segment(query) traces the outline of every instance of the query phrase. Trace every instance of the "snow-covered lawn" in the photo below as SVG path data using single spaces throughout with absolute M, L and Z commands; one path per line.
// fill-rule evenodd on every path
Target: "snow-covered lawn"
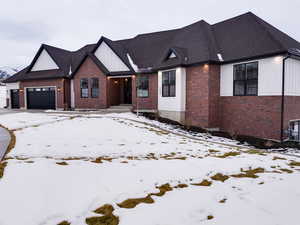
M 119 217 L 119 225 L 176 225 L 223 224 L 268 225 L 280 224 L 299 225 L 298 215 L 300 198 L 300 166 L 295 162 L 300 161 L 297 157 L 285 156 L 274 153 L 264 153 L 241 146 L 237 147 L 222 144 L 237 144 L 233 141 L 214 137 L 198 136 L 221 144 L 193 139 L 183 136 L 167 132 L 143 123 L 147 122 L 174 131 L 171 127 L 130 114 L 84 115 L 79 116 L 58 114 L 19 113 L 0 116 L 0 124 L 15 130 L 16 140 L 15 148 L 7 155 L 8 164 L 0 181 L 0 225 L 22 224 L 43 225 L 57 224 L 65 220 L 74 225 L 86 224 L 86 218 L 103 216 L 92 211 L 107 203 L 114 207 L 113 215 Z M 152 204 L 134 204 L 127 208 L 122 208 L 126 203 L 119 205 L 125 200 L 133 198 L 143 198 L 148 196 L 146 200 L 140 199 L 136 201 L 146 201 Z M 173 189 L 160 196 L 153 194 L 160 192 L 157 187 L 168 183 Z M 201 186 L 195 185 L 206 179 L 209 186 Z M 175 188 L 180 183 L 182 188 Z M 140 122 L 136 122 L 127 119 L 133 119 Z

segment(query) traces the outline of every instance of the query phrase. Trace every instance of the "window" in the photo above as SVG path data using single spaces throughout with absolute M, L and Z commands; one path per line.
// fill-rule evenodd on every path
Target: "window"
M 257 95 L 258 83 L 258 62 L 254 62 L 252 63 L 248 63 L 244 64 L 234 65 L 234 96 L 255 96 Z
M 137 83 L 137 97 L 149 97 L 149 77 L 147 76 L 138 76 Z
M 81 97 L 82 98 L 88 98 L 88 79 L 84 78 L 80 80 Z
M 166 71 L 162 73 L 162 96 L 165 97 L 175 97 L 176 93 L 176 70 L 172 70 L 170 71 Z
M 91 97 L 94 98 L 98 98 L 99 94 L 99 79 L 97 78 L 92 78 L 91 81 Z

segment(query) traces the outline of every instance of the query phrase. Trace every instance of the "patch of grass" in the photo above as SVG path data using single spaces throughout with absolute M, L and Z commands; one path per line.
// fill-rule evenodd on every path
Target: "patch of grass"
M 95 210 L 94 211 L 95 213 L 104 215 L 108 215 L 112 214 L 114 210 L 113 206 L 109 204 L 106 204 L 102 206 Z
M 30 164 L 35 162 L 30 160 L 29 161 L 25 161 L 25 163 L 30 163 Z
M 279 170 L 283 172 L 289 173 L 293 173 L 293 171 L 285 168 L 280 168 Z
M 300 162 L 294 161 L 292 161 L 287 165 L 292 166 L 300 166 Z
M 151 194 L 147 195 L 146 197 L 142 198 L 136 198 L 128 199 L 122 202 L 117 204 L 119 207 L 123 208 L 127 208 L 127 209 L 131 208 L 135 208 L 138 204 L 144 203 L 146 204 L 150 204 L 154 203 L 154 201 L 151 196 Z
M 113 159 L 114 158 L 104 157 L 97 157 L 96 159 L 91 161 L 91 162 L 96 163 L 103 163 L 103 161 L 107 161 L 111 162 Z
M 56 162 L 56 164 L 63 166 L 65 166 L 69 164 L 66 162 Z
M 208 149 L 209 153 L 213 153 L 211 154 L 216 153 L 221 152 L 218 150 L 210 149 L 209 150 Z
M 208 215 L 207 218 L 207 220 L 211 220 L 215 217 L 212 215 Z
M 231 151 L 233 152 L 227 152 L 222 155 L 217 156 L 215 157 L 221 158 L 225 158 L 233 156 L 237 156 L 241 154 L 239 152 L 235 152 Z
M 218 202 L 220 203 L 224 203 L 228 200 L 225 198 L 223 198 L 223 199 Z
M 75 160 L 85 160 L 88 158 L 80 157 L 69 157 L 65 158 L 60 159 L 62 160 L 68 161 Z
M 113 214 L 114 209 L 112 205 L 106 204 L 102 206 L 95 210 L 93 211 L 98 214 L 102 214 L 103 216 L 98 217 L 94 217 L 86 218 L 86 223 L 89 225 L 118 225 L 119 223 L 119 218 Z
M 263 180 L 262 182 L 258 183 L 260 185 L 264 184 Z
M 7 162 L 0 162 L 0 178 L 2 178 L 4 174 L 4 170 L 7 165 Z
M 164 195 L 165 193 L 173 190 L 173 188 L 169 185 L 171 184 L 167 183 L 162 185 L 156 188 L 160 189 L 159 190 L 159 192 L 157 193 L 151 193 L 151 195 L 158 196 L 159 196 L 159 197 Z
M 112 213 L 111 215 L 107 215 L 99 217 L 94 217 L 86 218 L 86 224 L 91 225 L 118 225 L 119 223 L 119 219 L 118 217 L 113 215 Z
M 256 178 L 260 177 L 256 174 L 260 173 L 264 173 L 266 169 L 258 167 L 260 168 L 252 169 L 250 168 L 249 170 L 245 170 L 241 169 L 241 172 L 243 173 L 235 174 L 231 175 L 231 177 L 240 178 Z
M 67 221 L 63 221 L 57 224 L 58 225 L 70 225 L 71 223 Z
M 225 180 L 229 179 L 229 176 L 225 175 L 222 174 L 222 173 L 218 173 L 211 177 L 212 180 L 220 181 L 224 182 Z
M 255 149 L 252 149 L 244 151 L 245 153 L 252 154 L 256 154 L 264 156 L 266 156 L 266 153 L 260 150 Z
M 273 159 L 274 160 L 286 160 L 286 158 L 274 156 Z
M 173 187 L 176 188 L 187 188 L 189 186 L 186 184 L 180 183 L 182 184 L 179 184 Z
M 212 182 L 205 179 L 203 180 L 199 183 L 194 183 L 191 185 L 200 186 L 211 186 Z

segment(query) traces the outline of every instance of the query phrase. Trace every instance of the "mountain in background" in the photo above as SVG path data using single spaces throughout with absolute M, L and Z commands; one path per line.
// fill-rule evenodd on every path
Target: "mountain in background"
M 3 80 L 11 76 L 17 72 L 18 72 L 18 70 L 14 68 L 6 66 L 4 67 L 0 67 L 0 80 Z

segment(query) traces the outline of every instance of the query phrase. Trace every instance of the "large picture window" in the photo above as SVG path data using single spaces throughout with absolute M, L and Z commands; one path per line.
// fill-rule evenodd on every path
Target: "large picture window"
M 80 86 L 81 94 L 81 98 L 88 98 L 89 94 L 88 93 L 88 79 L 84 78 L 80 80 Z
M 175 97 L 176 95 L 176 70 L 172 70 L 170 71 L 166 71 L 162 72 L 162 97 Z
M 149 76 L 138 76 L 137 83 L 137 97 L 149 97 Z
M 256 96 L 258 91 L 258 62 L 251 62 L 253 63 L 249 63 L 234 65 L 234 85 L 233 83 L 234 89 L 234 96 Z
M 99 79 L 97 78 L 91 78 L 91 97 L 94 98 L 98 98 L 99 96 Z

